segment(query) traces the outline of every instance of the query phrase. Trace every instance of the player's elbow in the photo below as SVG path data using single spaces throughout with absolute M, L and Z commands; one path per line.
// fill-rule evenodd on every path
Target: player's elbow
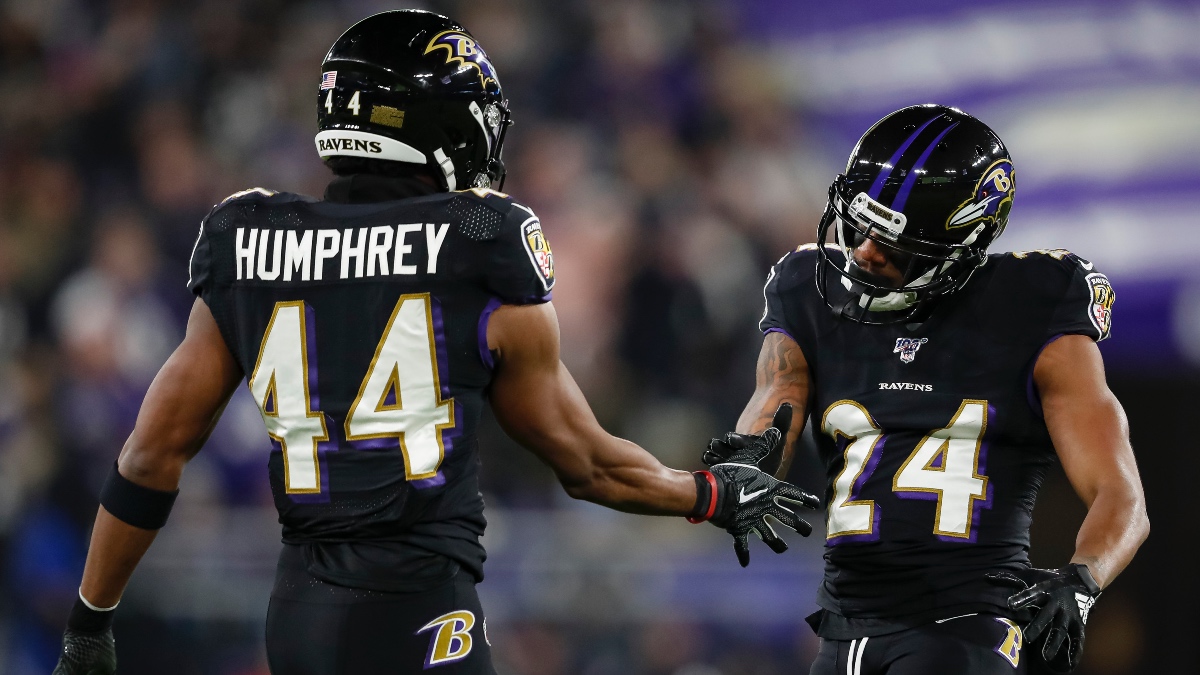
M 132 482 L 147 487 L 163 490 L 172 490 L 176 488 L 188 457 L 183 453 L 171 451 L 161 444 L 143 443 L 136 434 L 127 441 L 118 459 L 118 465 L 121 475 Z
M 1139 546 L 1146 541 L 1150 532 L 1150 523 L 1144 497 L 1137 501 L 1132 517 L 1133 524 L 1132 529 Z
M 559 475 L 560 482 L 568 496 L 578 500 L 603 503 L 606 493 L 603 480 L 594 472 L 588 471 L 568 476 Z
M 576 467 L 570 472 L 558 472 L 559 480 L 567 494 L 572 498 L 608 506 L 615 504 L 619 498 L 621 482 L 615 474 L 604 467 L 591 462 Z

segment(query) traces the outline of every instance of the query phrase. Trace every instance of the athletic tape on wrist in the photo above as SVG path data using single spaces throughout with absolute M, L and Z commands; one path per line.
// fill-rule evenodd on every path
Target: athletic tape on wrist
M 115 462 L 101 490 L 100 503 L 109 513 L 126 524 L 146 530 L 158 530 L 165 524 L 179 490 L 168 492 L 145 487 L 132 482 L 121 475 Z

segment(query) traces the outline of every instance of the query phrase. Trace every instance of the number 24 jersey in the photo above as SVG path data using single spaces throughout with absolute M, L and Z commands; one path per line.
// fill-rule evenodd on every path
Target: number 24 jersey
M 785 256 L 772 270 L 765 288 L 766 310 L 759 328 L 788 334 L 802 348 L 814 383 L 809 411 L 819 455 L 826 468 L 827 539 L 825 577 L 818 594 L 818 604 L 838 621 L 826 621 L 823 636 L 841 640 L 841 628 L 894 629 L 957 613 L 984 611 L 1007 613 L 1005 592 L 984 580 L 985 572 L 1028 565 L 1029 531 L 1037 490 L 1056 457 L 1032 379 L 1032 368 L 1045 345 L 1063 334 L 1084 334 L 1098 341 L 1108 336 L 1114 295 L 1107 279 L 1088 262 L 1062 250 L 990 255 L 963 289 L 942 300 L 923 324 L 863 325 L 835 317 L 816 289 L 817 253 L 811 244 Z M 830 293 L 846 292 L 831 282 Z M 839 252 L 829 252 L 838 263 L 844 259 Z

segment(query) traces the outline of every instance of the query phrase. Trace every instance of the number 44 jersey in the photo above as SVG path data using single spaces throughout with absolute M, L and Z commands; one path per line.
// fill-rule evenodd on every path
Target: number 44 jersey
M 1114 295 L 1107 279 L 1088 262 L 1062 250 L 991 255 L 963 288 L 943 300 L 921 324 L 865 325 L 835 317 L 815 287 L 818 254 L 811 244 L 785 256 L 772 270 L 765 288 L 766 310 L 760 329 L 786 333 L 802 348 L 814 383 L 809 415 L 826 475 L 827 532 L 825 577 L 817 601 L 825 611 L 811 619 L 824 638 L 847 639 L 885 633 L 944 617 L 980 611 L 1007 614 L 1006 590 L 989 585 L 984 573 L 1028 565 L 1029 531 L 1037 490 L 1056 457 L 1031 374 L 1040 351 L 1058 336 L 1080 333 L 1098 341 L 1108 336 Z M 846 292 L 831 282 L 829 293 Z M 829 252 L 839 264 L 844 259 L 839 252 Z
M 334 181 L 325 201 L 256 189 L 231 196 L 205 218 L 192 259 L 189 287 L 208 305 L 234 358 L 242 368 L 270 436 L 269 474 L 285 543 L 303 547 L 310 572 L 332 583 L 378 590 L 409 590 L 446 580 L 462 568 L 482 579 L 483 500 L 479 491 L 476 429 L 493 364 L 486 340 L 487 319 L 498 305 L 547 302 L 553 282 L 553 261 L 538 220 L 530 210 L 502 194 L 486 190 L 431 194 L 416 182 L 353 177 Z

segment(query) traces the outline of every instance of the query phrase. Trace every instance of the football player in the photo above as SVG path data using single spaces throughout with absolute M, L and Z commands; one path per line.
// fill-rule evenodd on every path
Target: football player
M 485 396 L 506 431 L 550 465 L 569 495 L 633 513 L 685 516 L 729 529 L 741 564 L 748 563 L 747 533 L 769 531 L 768 514 L 805 535 L 812 529 L 791 510 L 818 500 L 754 467 L 783 438 L 772 430 L 723 464 L 695 474 L 666 468 L 644 449 L 604 433 L 559 357 L 559 331 L 550 296 L 555 274 L 552 252 L 536 214 L 503 193 L 501 151 L 511 116 L 495 70 L 481 46 L 461 25 L 433 13 L 407 10 L 379 13 L 349 28 L 325 56 L 318 94 L 317 150 L 336 175 L 322 200 L 255 188 L 230 196 L 205 217 L 192 255 L 189 286 L 196 296 L 185 338 L 151 384 L 134 429 L 104 486 L 78 600 L 71 613 L 56 674 L 103 675 L 116 670 L 111 616 L 136 565 L 168 517 L 184 465 L 200 448 L 236 386 L 245 378 L 270 435 L 269 472 L 285 542 L 267 615 L 268 664 L 274 674 L 493 673 L 484 619 L 474 586 L 483 576 L 483 501 L 478 485 L 477 427 Z M 778 553 L 787 547 L 775 536 L 766 537 Z
M 1063 673 L 1078 664 L 1089 608 L 1125 566 L 1149 532 L 1144 498 L 1122 408 L 1107 386 L 1098 342 L 1109 335 L 1114 294 L 1109 281 L 1092 263 L 1065 250 L 988 254 L 987 249 L 1005 228 L 1015 192 L 1013 160 L 999 137 L 982 122 L 954 108 L 924 104 L 893 112 L 868 130 L 831 186 L 816 245 L 804 245 L 780 259 L 767 277 L 756 390 L 738 422 L 738 432 L 715 440 L 704 460 L 717 463 L 758 437 L 782 402 L 809 416 L 826 474 L 827 533 L 825 578 L 817 593 L 819 610 L 807 619 L 822 640 L 812 675 L 1006 673 L 1025 671 L 1032 660 Z M 1088 509 L 1072 558 L 1057 570 L 1032 569 L 1028 559 L 1030 521 L 1038 487 L 1056 457 Z M 786 471 L 799 423 L 779 452 L 759 465 L 768 472 Z

